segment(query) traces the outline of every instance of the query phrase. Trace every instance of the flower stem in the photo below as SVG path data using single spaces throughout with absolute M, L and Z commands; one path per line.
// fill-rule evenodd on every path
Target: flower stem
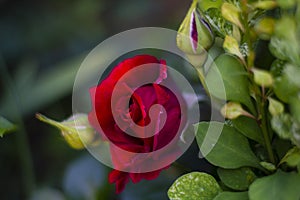
M 267 120 L 267 113 L 266 115 L 265 104 L 263 100 L 261 103 L 260 101 L 259 110 L 261 117 L 261 131 L 262 129 L 263 136 L 265 143 L 265 147 L 266 147 L 269 158 L 272 163 L 275 164 L 275 159 L 274 154 L 272 148 L 271 142 L 270 135 L 268 131 Z
M 210 94 L 206 83 L 205 78 L 203 67 L 199 68 L 196 68 L 198 75 L 199 78 L 203 88 L 204 88 L 205 91 L 208 96 L 210 96 Z

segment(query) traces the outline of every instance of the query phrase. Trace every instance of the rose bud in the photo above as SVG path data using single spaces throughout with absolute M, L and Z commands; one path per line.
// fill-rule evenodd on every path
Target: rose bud
M 240 116 L 246 116 L 251 118 L 255 118 L 252 115 L 243 109 L 240 103 L 232 102 L 228 102 L 228 103 L 224 105 L 221 109 L 221 113 L 225 118 L 230 119 L 235 119 L 239 117 Z
M 96 137 L 95 131 L 90 125 L 86 114 L 76 114 L 65 120 L 61 122 L 58 122 L 54 120 L 50 119 L 46 117 L 41 114 L 36 114 L 36 117 L 40 120 L 53 126 L 57 128 L 61 131 L 61 135 L 63 136 L 65 140 L 72 148 L 77 149 L 82 149 L 85 147 L 84 144 L 91 145 L 93 145 Z
M 198 3 L 198 0 L 193 0 L 193 2 L 189 10 L 178 31 L 177 38 L 177 45 L 181 50 L 187 54 L 199 54 L 203 53 L 204 50 L 208 50 L 212 45 L 214 41 L 214 35 L 210 27 L 210 26 L 201 15 L 197 7 Z

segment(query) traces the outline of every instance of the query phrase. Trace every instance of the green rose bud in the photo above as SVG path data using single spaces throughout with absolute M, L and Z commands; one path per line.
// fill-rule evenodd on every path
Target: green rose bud
M 40 114 L 36 114 L 36 117 L 40 120 L 53 126 L 57 128 L 61 131 L 61 134 L 69 145 L 73 148 L 76 149 L 82 149 L 84 148 L 84 144 L 91 145 L 95 144 L 96 134 L 95 130 L 91 127 L 88 121 L 87 115 L 85 114 L 76 114 L 67 119 L 67 120 L 60 122 L 55 121 L 44 116 Z
M 276 166 L 274 164 L 267 162 L 263 161 L 259 163 L 261 164 L 260 165 L 269 171 L 275 171 L 276 170 Z
M 225 118 L 230 119 L 235 119 L 239 117 L 240 116 L 246 116 L 252 118 L 254 118 L 254 116 L 253 116 L 249 113 L 243 109 L 240 103 L 232 102 L 228 102 L 228 103 L 224 105 L 221 109 L 221 113 Z
M 189 10 L 178 31 L 177 38 L 177 45 L 181 50 L 187 54 L 200 54 L 209 49 L 212 45 L 214 41 L 214 34 L 213 34 L 209 24 L 205 21 L 204 17 L 200 14 L 200 12 L 197 7 L 198 1 L 199 0 L 194 0 Z

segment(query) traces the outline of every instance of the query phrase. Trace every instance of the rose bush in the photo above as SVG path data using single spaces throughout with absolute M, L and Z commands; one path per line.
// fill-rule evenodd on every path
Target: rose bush
M 90 89 L 92 100 L 92 110 L 89 114 L 89 120 L 92 126 L 99 132 L 103 139 L 110 142 L 110 150 L 113 167 L 115 168 L 109 175 L 109 183 L 116 183 L 116 192 L 120 193 L 131 178 L 133 183 L 136 183 L 143 179 L 151 180 L 157 178 L 161 170 L 168 167 L 168 161 L 173 160 L 177 156 L 180 151 L 173 145 L 155 156 L 152 156 L 146 153 L 154 152 L 160 150 L 171 144 L 176 144 L 179 138 L 179 133 L 185 120 L 184 112 L 182 114 L 182 103 L 172 91 L 159 83 L 172 81 L 168 75 L 166 63 L 164 60 L 159 60 L 152 56 L 148 55 L 139 55 L 125 60 L 112 69 L 109 75 L 98 85 Z M 149 160 L 154 161 L 149 163 L 158 166 L 162 167 L 154 171 L 148 171 L 143 169 L 143 165 L 147 165 Z M 142 85 L 145 79 L 152 83 Z M 155 107 L 157 104 L 163 107 Z M 138 68 L 145 65 L 143 69 Z M 148 126 L 147 130 L 142 128 Z M 136 173 L 137 169 L 141 173 Z M 135 69 L 134 74 L 131 70 Z M 131 170 L 134 166 L 135 170 Z M 165 119 L 163 114 L 165 112 Z
M 179 177 L 168 190 L 168 197 L 172 200 L 222 200 L 226 199 L 253 200 L 300 200 L 300 192 L 298 188 L 300 184 L 300 81 L 300 1 L 271 0 L 263 1 L 259 0 L 243 1 L 216 0 L 210 1 L 193 0 L 191 6 L 178 31 L 176 40 L 178 48 L 186 54 L 186 59 L 194 66 L 200 81 L 211 100 L 211 111 L 219 111 L 224 117 L 212 112 L 210 121 L 190 120 L 192 112 L 185 113 L 184 104 L 177 92 L 177 87 L 167 87 L 174 84 L 169 74 L 173 75 L 174 79 L 183 89 L 187 86 L 166 66 L 164 61 L 148 55 L 141 55 L 125 60 L 113 68 L 110 74 L 96 86 L 90 89 L 92 108 L 89 114 L 89 125 L 84 119 L 77 123 L 72 123 L 68 120 L 58 123 L 37 115 L 39 119 L 60 128 L 65 139 L 73 148 L 94 147 L 99 144 L 109 144 L 109 156 L 112 162 L 107 164 L 115 169 L 109 174 L 109 183 L 116 183 L 116 190 L 119 194 L 129 181 L 136 183 L 143 179 L 151 180 L 157 177 L 163 169 L 167 168 L 182 153 L 183 143 L 188 144 L 187 133 L 192 132 L 200 149 L 199 158 L 204 158 L 211 164 L 210 175 L 206 173 L 205 166 L 199 164 L 195 171 Z M 195 122 L 193 131 L 187 131 L 182 136 L 183 126 L 186 121 Z M 196 95 L 195 99 L 187 97 L 190 111 L 195 111 L 191 106 L 200 100 Z M 89 127 L 95 128 L 104 142 L 95 141 L 95 131 Z M 101 152 L 107 153 L 106 149 L 96 149 L 96 159 Z M 193 156 L 186 164 L 194 163 Z M 152 195 L 154 191 L 147 187 Z M 147 37 L 147 41 L 154 41 Z M 83 92 L 89 91 L 85 87 Z

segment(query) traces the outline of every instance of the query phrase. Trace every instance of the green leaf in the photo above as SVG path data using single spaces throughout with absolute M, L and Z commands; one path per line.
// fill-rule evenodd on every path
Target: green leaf
M 250 148 L 247 138 L 241 134 L 234 128 L 219 122 L 200 122 L 195 126 L 197 143 L 200 148 L 200 151 L 210 163 L 217 166 L 228 169 L 233 169 L 245 166 L 250 166 L 260 168 L 259 161 Z
M 236 25 L 244 32 L 244 27 L 242 23 L 240 18 L 241 12 L 240 8 L 235 5 L 230 3 L 224 2 L 222 5 L 221 10 L 222 16 L 227 20 L 232 23 Z
M 298 123 L 294 120 L 293 121 L 293 125 L 292 123 L 291 130 L 290 129 L 292 136 L 291 140 L 293 144 L 295 144 L 299 149 L 300 147 L 300 124 Z
M 281 160 L 279 164 L 286 163 L 287 163 L 288 166 L 293 167 L 297 167 L 295 166 L 299 165 L 300 161 L 300 149 L 296 147 L 295 147 L 291 149 L 286 153 L 286 154 Z
M 247 200 L 249 199 L 248 194 L 248 192 L 223 192 L 219 194 L 214 200 Z
M 223 47 L 225 50 L 225 51 L 238 57 L 241 59 L 243 59 L 243 56 L 240 50 L 238 41 L 233 37 L 226 35 L 224 40 Z
M 277 0 L 277 2 L 281 8 L 286 9 L 293 7 L 296 3 L 296 0 Z
M 285 61 L 278 59 L 276 59 L 271 65 L 270 71 L 275 78 L 280 76 L 282 75 L 285 64 Z
M 210 67 L 206 75 L 205 81 L 210 94 L 220 99 L 234 101 L 239 102 L 247 106 L 254 115 L 255 113 L 255 109 L 253 105 L 250 97 L 249 86 L 249 82 L 246 71 L 241 62 L 235 57 L 228 54 L 223 54 L 216 58 L 214 63 Z
M 229 169 L 218 168 L 217 172 L 222 182 L 228 187 L 235 190 L 238 190 L 242 191 L 247 190 L 250 185 L 256 178 L 255 174 L 254 174 L 250 168 Z
M 269 40 L 274 31 L 274 27 L 275 21 L 273 18 L 269 17 L 263 17 L 263 18 L 258 20 L 255 24 L 254 29 L 260 39 L 261 38 L 263 40 Z
M 210 8 L 215 8 L 219 9 L 221 6 L 223 2 L 222 0 L 198 0 L 198 8 L 199 6 L 200 10 L 205 11 L 209 9 Z
M 271 115 L 274 116 L 282 114 L 284 111 L 284 106 L 282 102 L 281 104 L 281 102 L 274 99 L 270 97 L 268 97 L 269 104 L 268 109 Z
M 287 113 L 283 113 L 283 114 L 276 116 L 272 117 L 271 122 L 272 129 L 274 130 L 281 139 L 287 139 L 292 141 L 292 143 L 296 145 L 300 148 L 300 125 L 291 115 Z
M 279 137 L 283 139 L 290 139 L 292 136 L 291 129 L 293 122 L 292 117 L 289 115 L 291 114 L 284 113 L 273 117 L 272 116 L 271 123 L 272 129 L 276 132 Z
M 288 50 L 289 46 L 286 42 L 275 36 L 272 36 L 269 45 L 269 49 L 272 54 L 276 57 L 281 60 L 288 60 Z
M 291 98 L 290 103 L 290 108 L 292 115 L 297 122 L 300 123 L 300 96 L 298 95 L 296 96 Z
M 299 87 L 293 83 L 284 73 L 283 76 L 278 77 L 275 79 L 274 86 L 274 91 L 277 97 L 282 101 L 286 103 L 288 103 L 291 97 L 296 95 L 295 94 L 299 91 Z
M 259 199 L 268 200 L 299 200 L 300 196 L 300 192 L 299 188 L 300 182 L 300 175 L 295 173 L 289 173 L 283 172 L 279 169 L 275 174 L 265 177 L 257 179 L 251 185 L 249 189 L 249 194 L 250 200 L 261 200 Z
M 274 9 L 277 5 L 277 3 L 275 1 L 271 0 L 265 0 L 263 1 L 259 1 L 252 4 L 255 8 L 259 9 L 268 10 Z
M 213 200 L 221 191 L 221 189 L 214 177 L 208 174 L 200 172 L 191 172 L 180 177 L 175 181 L 169 189 L 168 192 L 168 197 L 172 200 Z
M 276 21 L 275 28 L 274 36 L 271 38 L 270 47 L 271 52 L 277 57 L 283 60 L 287 60 L 293 63 L 297 63 L 300 62 L 300 60 L 299 56 L 300 50 L 297 36 L 297 20 L 294 18 L 288 15 L 283 15 L 283 17 Z
M 254 119 L 248 117 L 242 116 L 239 117 L 239 118 L 232 120 L 233 124 L 234 127 L 245 136 L 263 145 L 264 145 L 264 141 L 261 130 L 257 123 Z
M 299 88 L 300 88 L 300 78 L 299 80 L 300 74 L 300 68 L 297 66 L 290 64 L 286 64 L 285 67 L 284 72 L 287 77 L 293 84 Z
M 254 75 L 254 82 L 258 85 L 262 87 L 271 87 L 273 84 L 274 80 L 271 74 L 271 73 L 266 70 L 259 69 L 255 68 L 253 68 L 251 69 Z
M 16 129 L 16 126 L 4 118 L 0 116 L 0 137 L 3 137 L 4 135 L 13 131 Z

